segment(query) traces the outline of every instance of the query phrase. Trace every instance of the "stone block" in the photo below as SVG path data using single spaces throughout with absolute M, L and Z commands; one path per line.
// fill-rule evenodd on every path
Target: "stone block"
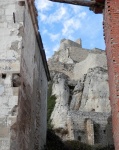
M 2 85 L 0 85 L 0 96 L 4 94 L 4 86 Z
M 13 90 L 13 94 L 14 96 L 18 96 L 19 87 L 13 87 L 12 90 Z
M 16 114 L 15 116 L 11 116 L 7 117 L 7 119 L 9 127 L 11 127 L 16 121 Z
M 6 17 L 1 15 L 0 16 L 0 23 L 6 22 Z
M 8 138 L 0 138 L 0 150 L 10 150 L 10 139 Z
M 7 17 L 10 16 L 13 18 L 13 12 L 17 11 L 15 9 L 15 5 L 14 4 L 12 5 L 9 4 L 5 10 L 5 14 Z
M 0 16 L 4 15 L 5 10 L 1 8 L 0 9 Z
M 2 138 L 9 137 L 10 129 L 7 127 L 0 127 L 0 138 Z
M 5 117 L 4 115 L 3 118 L 0 114 L 0 128 L 7 127 L 7 116 Z

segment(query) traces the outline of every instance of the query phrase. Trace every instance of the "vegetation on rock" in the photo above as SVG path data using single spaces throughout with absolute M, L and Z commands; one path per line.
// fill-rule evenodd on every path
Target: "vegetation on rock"
M 48 107 L 47 114 L 47 120 L 48 124 L 47 135 L 47 140 L 46 145 L 44 150 L 114 150 L 114 146 L 111 146 L 103 147 L 99 145 L 91 146 L 87 144 L 83 143 L 82 143 L 79 141 L 73 140 L 75 141 L 67 141 L 63 142 L 55 133 L 62 132 L 65 134 L 69 131 L 66 130 L 65 132 L 59 128 L 54 131 L 52 129 L 51 125 L 50 121 L 51 122 L 50 118 L 56 102 L 55 103 L 56 99 L 56 96 L 54 95 L 52 95 L 52 83 L 49 84 L 48 93 L 48 102 L 47 109 Z
M 89 144 L 82 143 L 79 141 L 67 141 L 63 142 L 55 133 L 53 130 L 49 129 L 47 131 L 47 141 L 46 145 L 45 150 L 114 150 L 114 146 L 113 145 L 111 146 L 103 147 L 99 145 L 93 146 L 87 145 Z
M 49 83 L 48 90 L 48 94 L 47 107 L 47 118 L 48 128 L 51 128 L 51 123 L 49 122 L 51 122 L 50 118 L 55 105 L 56 96 L 54 95 L 52 95 L 52 83 Z

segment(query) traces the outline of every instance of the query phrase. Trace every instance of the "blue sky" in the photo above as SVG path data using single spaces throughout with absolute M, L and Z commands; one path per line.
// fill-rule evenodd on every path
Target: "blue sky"
M 47 58 L 51 57 L 54 52 L 54 51 L 58 50 L 60 42 L 60 40 L 64 38 L 69 39 L 74 41 L 80 38 L 82 39 L 82 46 L 83 48 L 92 49 L 96 47 L 96 48 L 105 49 L 105 47 L 103 35 L 103 29 L 102 24 L 103 16 L 100 14 L 96 15 L 86 7 L 70 5 L 68 4 L 54 3 L 47 0 L 36 0 L 36 6 L 38 10 L 38 16 L 39 28 L 43 42 L 47 57 Z

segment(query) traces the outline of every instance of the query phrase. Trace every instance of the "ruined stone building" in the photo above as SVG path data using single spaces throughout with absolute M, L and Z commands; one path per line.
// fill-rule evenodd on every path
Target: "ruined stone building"
M 0 150 L 31 150 L 35 149 L 40 150 L 44 146 L 46 138 L 46 112 L 47 86 L 47 82 L 50 78 L 46 60 L 42 42 L 40 35 L 38 31 L 37 15 L 36 10 L 34 6 L 34 0 L 0 0 Z M 16 115 L 18 111 L 18 116 Z
M 52 82 L 52 95 L 55 95 L 56 101 L 54 109 L 51 115 L 51 124 L 56 134 L 64 140 L 77 140 L 83 143 L 86 143 L 90 145 L 99 145 L 103 146 L 113 145 L 112 131 L 111 114 L 111 110 L 109 96 L 108 74 L 107 71 L 107 61 L 105 51 L 96 48 L 91 50 L 82 48 L 81 41 L 82 40 L 72 41 L 68 39 L 62 39 L 59 48 L 55 53 L 48 61 L 49 69 L 51 74 Z
M 50 78 L 46 60 L 42 42 L 40 35 L 38 31 L 37 14 L 34 5 L 34 0 L 0 0 L 0 43 L 0 86 L 0 109 L 1 107 L 0 116 L 0 150 L 31 150 L 35 149 L 40 150 L 44 147 L 46 136 L 46 109 L 47 86 L 47 82 Z M 52 1 L 57 1 L 88 6 L 96 13 L 103 13 L 104 19 L 104 33 L 106 45 L 106 50 L 108 67 L 109 81 L 110 99 L 111 103 L 112 115 L 113 139 L 114 137 L 115 150 L 119 150 L 119 49 L 119 0 L 97 0 L 93 1 L 85 0 L 54 0 Z M 87 131 L 92 131 L 93 124 L 90 120 L 86 120 Z M 90 143 L 93 143 L 91 136 L 93 136 L 93 132 L 92 134 L 87 136 Z M 71 122 L 71 114 L 69 114 L 67 121 Z M 77 120 L 75 115 L 73 117 L 76 126 Z M 64 80 L 60 80 L 62 84 L 61 84 L 64 88 Z M 70 133 L 72 137 L 78 135 Z M 68 66 L 70 70 L 72 66 Z M 68 128 L 72 129 L 72 125 Z M 94 120 L 95 118 L 93 115 L 92 117 Z M 79 112 L 80 116 L 83 115 Z M 85 117 L 88 114 L 84 114 Z M 104 117 L 104 122 L 105 120 L 105 114 Z M 19 115 L 16 117 L 17 113 Z
M 103 13 L 103 17 L 104 35 L 106 46 L 107 62 L 108 66 L 109 82 L 110 98 L 112 113 L 112 118 L 113 134 L 115 149 L 115 150 L 119 150 L 119 0 L 71 0 L 52 0 L 50 1 L 55 1 L 74 4 L 77 5 L 81 5 L 91 7 L 89 8 L 95 12 L 93 13 Z

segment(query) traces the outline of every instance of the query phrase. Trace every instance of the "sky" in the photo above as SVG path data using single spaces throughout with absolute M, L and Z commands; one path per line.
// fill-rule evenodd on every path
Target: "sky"
M 79 6 L 67 4 L 57 3 L 51 2 L 47 0 L 36 0 L 35 2 L 38 12 L 38 17 L 39 29 L 42 39 L 47 58 L 49 58 L 53 55 L 54 51 L 57 51 L 60 45 L 61 38 L 62 39 L 69 39 L 75 41 L 80 38 L 81 38 L 82 42 L 82 47 L 88 49 L 99 48 L 104 50 L 105 46 L 103 34 L 103 27 L 102 23 L 103 19 L 103 15 L 101 14 L 95 14 L 86 7 Z

